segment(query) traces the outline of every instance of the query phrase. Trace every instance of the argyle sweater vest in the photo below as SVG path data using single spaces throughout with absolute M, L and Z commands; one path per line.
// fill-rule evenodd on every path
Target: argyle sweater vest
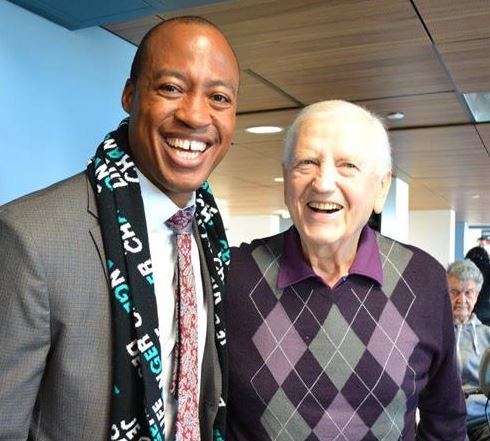
M 281 289 L 276 288 L 283 243 L 283 234 L 232 249 L 232 263 L 226 303 L 230 369 L 230 389 L 227 441 L 304 440 L 414 440 L 416 427 L 415 412 L 418 405 L 424 423 L 419 425 L 419 435 L 433 436 L 437 439 L 459 440 L 464 438 L 464 403 L 454 357 L 454 336 L 444 268 L 430 256 L 417 248 L 403 245 L 377 234 L 376 239 L 383 269 L 383 286 L 368 277 L 353 274 L 331 289 L 318 278 L 312 277 Z

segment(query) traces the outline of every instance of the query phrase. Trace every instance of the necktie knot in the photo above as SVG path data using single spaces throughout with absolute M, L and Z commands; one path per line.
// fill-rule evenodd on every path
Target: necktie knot
M 194 214 L 194 206 L 193 206 L 180 210 L 168 219 L 165 224 L 177 234 L 183 234 L 189 232 L 192 221 Z

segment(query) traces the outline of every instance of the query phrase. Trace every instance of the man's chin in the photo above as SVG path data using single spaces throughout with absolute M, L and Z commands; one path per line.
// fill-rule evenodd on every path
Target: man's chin
M 461 325 L 465 323 L 469 320 L 469 315 L 465 315 L 457 314 L 458 315 L 454 315 L 453 320 L 454 318 L 454 323 L 457 324 Z
M 206 180 L 207 175 L 199 176 L 188 174 L 182 174 L 177 176 L 173 176 L 171 180 L 167 180 L 162 187 L 164 192 L 168 193 L 180 194 L 184 194 L 191 193 L 197 190 Z

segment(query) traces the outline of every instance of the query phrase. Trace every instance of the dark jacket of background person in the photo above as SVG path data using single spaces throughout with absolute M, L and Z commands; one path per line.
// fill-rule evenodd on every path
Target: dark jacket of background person
M 483 275 L 484 281 L 476 304 L 473 311 L 484 325 L 490 326 L 490 258 L 486 250 L 482 247 L 477 246 L 469 250 L 464 258 L 470 259 L 476 265 Z

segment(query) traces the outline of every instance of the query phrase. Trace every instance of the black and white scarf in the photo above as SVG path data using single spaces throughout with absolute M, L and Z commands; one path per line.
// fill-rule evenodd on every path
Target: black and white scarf
M 98 147 L 95 156 L 89 161 L 86 173 L 95 192 L 109 276 L 112 311 L 113 345 L 113 385 L 111 405 L 111 439 L 130 439 L 145 436 L 154 441 L 164 441 L 163 370 L 159 339 L 158 320 L 153 275 L 145 217 L 139 182 L 128 143 L 128 119 L 124 119 L 115 131 L 109 133 Z M 206 181 L 196 192 L 196 209 L 195 216 L 210 275 L 214 300 L 215 328 L 215 340 L 223 379 L 222 394 L 214 426 L 213 441 L 223 441 L 225 430 L 227 385 L 227 365 L 225 347 L 226 339 L 222 298 L 230 254 L 222 221 L 208 183 Z

